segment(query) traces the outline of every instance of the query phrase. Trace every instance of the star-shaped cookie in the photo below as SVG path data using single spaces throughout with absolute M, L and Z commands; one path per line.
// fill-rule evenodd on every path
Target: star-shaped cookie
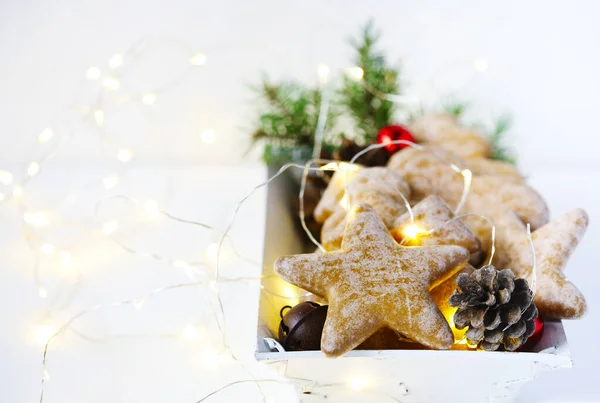
M 388 327 L 428 347 L 439 349 L 449 349 L 455 340 L 449 326 L 429 293 L 429 289 L 460 270 L 468 262 L 469 254 L 465 248 L 457 246 L 415 247 L 402 247 L 395 242 L 373 209 L 368 204 L 360 204 L 351 211 L 341 250 L 322 254 L 308 254 L 280 257 L 275 263 L 275 271 L 283 278 L 289 282 L 327 299 L 329 303 L 329 309 L 322 336 L 321 348 L 326 355 L 335 357 L 342 355 L 356 347 L 381 328 Z
M 532 239 L 536 254 L 537 276 L 535 298 L 535 303 L 539 310 L 545 317 L 561 319 L 573 319 L 581 317 L 586 312 L 586 303 L 582 294 L 565 276 L 562 272 L 570 256 L 580 241 L 586 231 L 589 220 L 587 213 L 580 209 L 575 209 L 543 226 L 532 233 Z M 504 214 L 496 218 L 499 228 L 497 243 L 498 247 L 505 251 L 502 261 L 503 267 L 511 268 L 517 276 L 526 278 L 529 284 L 533 284 L 531 249 L 526 234 L 526 226 L 514 215 Z

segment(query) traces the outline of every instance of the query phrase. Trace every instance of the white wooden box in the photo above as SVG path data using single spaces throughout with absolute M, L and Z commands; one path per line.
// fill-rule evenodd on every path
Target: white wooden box
M 256 356 L 259 361 L 280 361 L 286 378 L 298 380 L 298 391 L 301 402 L 353 403 L 359 402 L 506 402 L 514 400 L 520 388 L 527 382 L 535 378 L 539 371 L 570 368 L 572 364 L 562 323 L 546 321 L 543 337 L 530 352 L 491 352 L 412 350 L 355 350 L 337 359 L 326 358 L 320 351 L 290 352 L 271 352 L 263 338 L 277 338 L 277 331 L 280 319 L 279 312 L 284 305 L 293 305 L 299 301 L 278 296 L 302 295 L 303 291 L 279 279 L 273 271 L 273 260 L 282 255 L 304 253 L 303 244 L 295 222 L 295 211 L 290 202 L 292 198 L 298 191 L 298 182 L 294 175 L 284 175 L 269 184 L 268 190 L 263 265 L 263 285 L 265 289 L 260 293 Z

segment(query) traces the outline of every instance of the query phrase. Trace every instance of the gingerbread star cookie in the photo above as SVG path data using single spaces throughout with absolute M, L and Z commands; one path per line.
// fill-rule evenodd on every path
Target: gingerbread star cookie
M 589 218 L 585 211 L 579 209 L 575 209 L 552 221 L 532 233 L 532 239 L 536 255 L 537 274 L 535 296 L 535 303 L 539 310 L 545 317 L 560 319 L 575 319 L 583 316 L 586 310 L 586 303 L 582 294 L 565 276 L 562 272 L 570 256 L 580 241 L 587 229 Z M 499 225 L 497 244 L 498 248 L 508 252 L 502 255 L 504 267 L 511 268 L 517 276 L 526 278 L 529 284 L 533 284 L 533 275 L 532 271 L 533 263 L 531 250 L 526 233 L 526 226 L 514 215 L 504 215 L 497 218 Z
M 444 317 L 436 306 L 428 290 L 461 269 L 468 262 L 469 252 L 460 246 L 402 247 L 395 242 L 375 212 L 369 205 L 360 204 L 350 212 L 349 221 L 340 251 L 321 254 L 309 254 L 281 257 L 275 261 L 275 271 L 284 279 L 291 283 L 327 299 L 329 303 L 329 309 L 323 332 L 321 346 L 326 355 L 334 357 L 342 355 L 356 347 L 381 328 L 387 327 L 430 348 L 447 349 L 453 345 L 453 335 Z

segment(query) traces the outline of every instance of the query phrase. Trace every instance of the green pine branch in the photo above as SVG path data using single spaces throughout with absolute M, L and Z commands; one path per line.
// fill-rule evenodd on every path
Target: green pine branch
M 268 164 L 273 164 L 306 159 L 310 157 L 314 143 L 314 136 L 317 125 L 321 100 L 321 92 L 317 89 L 308 88 L 298 83 L 291 82 L 276 84 L 272 83 L 265 79 L 258 90 L 264 112 L 259 116 L 257 129 L 252 133 L 252 146 L 263 143 L 263 160 Z M 334 113 L 330 111 L 326 124 L 326 130 L 333 125 Z
M 516 164 L 516 159 L 512 152 L 505 146 L 504 141 L 506 135 L 512 126 L 512 117 L 505 115 L 498 118 L 491 133 L 489 135 L 489 139 L 492 145 L 492 158 L 496 160 L 507 162 L 512 164 Z
M 384 54 L 376 50 L 375 46 L 379 38 L 379 33 L 375 30 L 373 22 L 369 21 L 364 28 L 360 38 L 351 39 L 350 43 L 355 49 L 356 55 L 353 61 L 355 65 L 363 70 L 363 84 L 345 76 L 343 87 L 340 93 L 340 103 L 352 118 L 358 133 L 358 140 L 368 144 L 375 139 L 379 130 L 384 127 L 393 123 L 394 104 L 380 99 L 367 90 L 365 86 L 373 88 L 380 92 L 396 94 L 400 93 L 399 74 L 398 70 L 388 66 Z

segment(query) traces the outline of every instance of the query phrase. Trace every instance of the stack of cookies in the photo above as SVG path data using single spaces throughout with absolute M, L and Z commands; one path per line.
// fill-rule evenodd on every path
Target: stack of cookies
M 461 333 L 451 320 L 456 308 L 449 305 L 450 296 L 456 291 L 457 278 L 493 264 L 498 270 L 509 269 L 531 287 L 535 305 L 544 318 L 573 319 L 581 317 L 587 308 L 583 296 L 562 272 L 569 257 L 586 231 L 589 219 L 583 210 L 575 209 L 551 221 L 546 203 L 512 165 L 491 159 L 490 143 L 478 134 L 461 126 L 450 115 L 430 115 L 419 120 L 410 129 L 422 148 L 408 147 L 394 154 L 385 167 L 340 166 L 315 210 L 315 218 L 322 223 L 321 242 L 326 252 L 281 257 L 275 263 L 275 271 L 285 280 L 327 300 L 329 306 L 322 334 L 321 349 L 328 356 L 339 356 L 355 348 L 398 348 L 408 340 L 432 349 L 448 349 L 461 340 Z M 456 171 L 469 172 L 469 181 Z M 493 237 L 491 222 L 495 227 L 495 241 Z

